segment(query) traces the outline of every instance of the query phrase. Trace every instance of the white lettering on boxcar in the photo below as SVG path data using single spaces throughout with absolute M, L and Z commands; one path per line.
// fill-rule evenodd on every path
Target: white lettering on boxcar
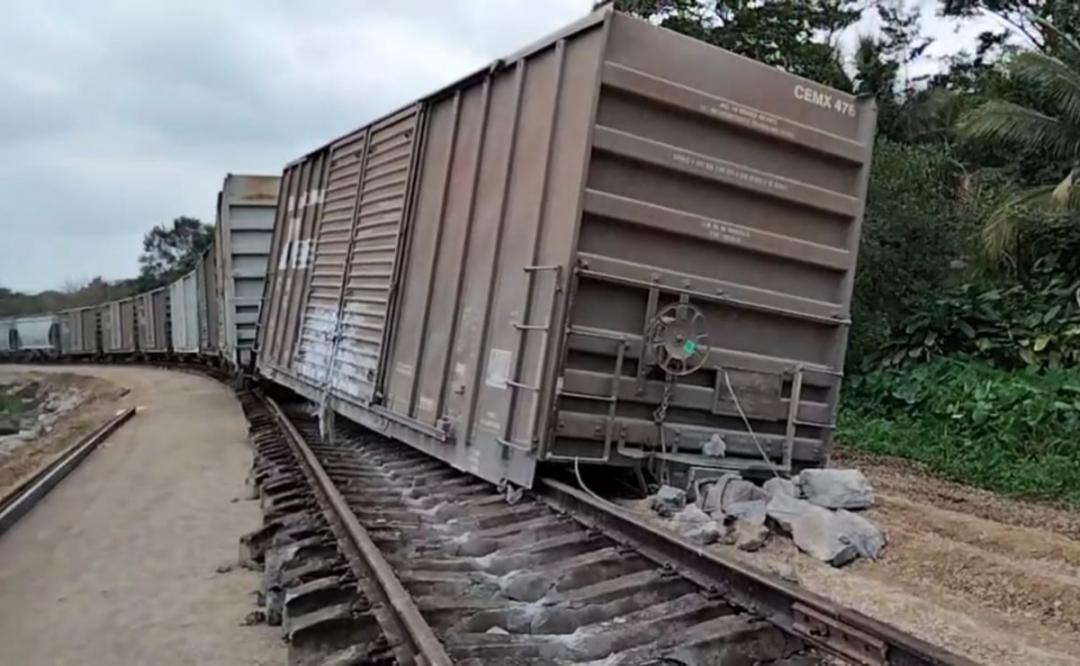
M 822 108 L 827 108 L 845 116 L 854 117 L 856 113 L 855 107 L 852 103 L 834 96 L 835 95 L 800 84 L 794 87 L 794 96 L 801 101 Z

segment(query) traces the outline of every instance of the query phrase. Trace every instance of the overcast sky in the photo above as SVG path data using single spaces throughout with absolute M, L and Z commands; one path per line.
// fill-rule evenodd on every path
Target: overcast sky
M 189 0 L 185 2 L 41 0 L 0 0 L 0 216 L 0 286 L 29 292 L 103 275 L 108 280 L 135 276 L 143 233 L 154 225 L 188 214 L 212 223 L 216 194 L 225 173 L 279 173 L 284 163 L 329 140 L 529 42 L 588 12 L 593 0 L 322 0 L 310 3 L 281 0 Z M 938 19 L 928 19 L 933 32 L 944 37 L 934 55 L 969 45 L 974 29 L 954 37 L 951 27 Z

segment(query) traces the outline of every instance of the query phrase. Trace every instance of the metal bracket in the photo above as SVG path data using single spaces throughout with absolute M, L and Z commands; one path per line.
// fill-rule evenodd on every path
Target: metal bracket
M 829 651 L 862 666 L 886 666 L 888 647 L 884 641 L 868 634 L 837 619 L 826 615 L 797 601 L 792 607 L 794 618 L 792 629 L 796 634 Z

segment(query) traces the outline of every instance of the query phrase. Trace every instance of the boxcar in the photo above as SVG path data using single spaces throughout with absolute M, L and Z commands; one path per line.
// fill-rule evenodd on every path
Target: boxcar
M 250 366 L 274 223 L 280 178 L 276 176 L 242 175 L 229 174 L 226 178 L 219 196 L 214 242 L 217 271 L 219 342 L 221 357 L 233 367 L 246 368 Z
M 278 210 L 258 358 L 261 372 L 330 408 L 487 479 L 531 485 L 537 463 L 553 460 L 624 466 L 650 461 L 690 470 L 789 471 L 828 459 L 849 326 L 850 299 L 876 115 L 874 104 L 612 11 L 601 10 L 566 29 L 424 99 L 324 146 L 285 167 Z
M 196 292 L 199 350 L 200 355 L 211 357 L 217 357 L 219 352 L 218 339 L 219 335 L 218 318 L 218 295 L 216 275 L 216 258 L 215 249 L 212 245 L 206 249 L 198 260 L 195 272 L 196 276 Z
M 84 307 L 65 311 L 60 314 L 62 346 L 64 354 L 74 356 L 89 356 L 98 354 L 101 350 L 101 342 L 98 323 L 98 309 L 94 307 Z
M 102 349 L 105 354 L 131 354 L 137 351 L 137 326 L 135 297 L 108 302 L 98 307 L 98 315 L 101 323 L 102 339 Z
M 197 287 L 196 272 L 192 271 L 169 285 L 169 303 L 171 347 L 173 353 L 180 354 L 197 354 L 199 350 L 199 329 Z
M 169 351 L 170 347 L 169 330 L 169 290 L 166 286 L 152 291 L 139 294 L 135 297 L 135 306 L 138 331 L 138 350 L 143 353 L 163 353 Z

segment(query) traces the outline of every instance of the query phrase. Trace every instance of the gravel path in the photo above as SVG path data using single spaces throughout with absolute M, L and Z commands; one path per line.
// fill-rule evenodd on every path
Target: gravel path
M 258 504 L 241 500 L 250 457 L 243 414 L 228 388 L 204 377 L 171 371 L 117 367 L 64 367 L 55 370 L 100 376 L 132 391 L 119 402 L 140 406 L 140 411 L 15 527 L 0 539 L 0 664 L 64 666 L 285 664 L 286 651 L 273 628 L 241 626 L 246 615 L 254 609 L 252 593 L 259 581 L 255 573 L 237 569 L 218 574 L 218 568 L 236 561 L 238 537 L 260 524 Z

